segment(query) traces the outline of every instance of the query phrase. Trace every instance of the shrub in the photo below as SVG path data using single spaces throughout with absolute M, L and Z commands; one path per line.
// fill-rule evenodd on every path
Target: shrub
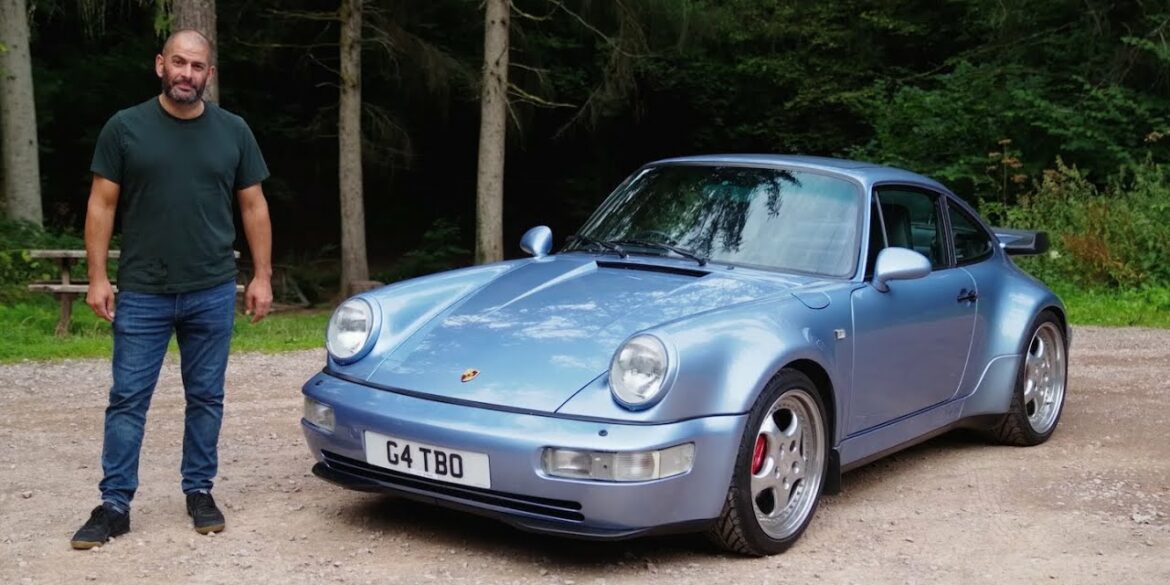
M 984 202 L 983 211 L 994 220 L 1013 227 L 1048 231 L 1053 247 L 1047 255 L 1020 259 L 1020 265 L 1039 278 L 1051 282 L 1065 282 L 1080 285 L 1131 288 L 1170 287 L 1170 177 L 1170 166 L 1149 160 L 1124 167 L 1119 173 L 1104 182 L 1104 187 L 1096 187 L 1077 167 L 1065 165 L 1059 158 L 1055 169 L 1045 171 L 1032 192 L 1021 196 L 1017 206 L 1007 207 L 996 203 Z
M 6 302 L 26 294 L 26 284 L 36 280 L 56 280 L 59 276 L 59 268 L 55 262 L 30 258 L 29 249 L 84 249 L 84 242 L 81 237 L 68 233 L 54 233 L 46 231 L 32 223 L 0 217 L 0 300 Z M 83 279 L 84 275 L 79 267 L 75 276 Z

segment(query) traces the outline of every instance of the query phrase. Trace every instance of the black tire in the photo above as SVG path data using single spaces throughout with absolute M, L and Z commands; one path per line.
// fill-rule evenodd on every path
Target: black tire
M 797 541 L 814 516 L 824 486 L 829 458 L 830 441 L 824 404 L 816 387 L 808 377 L 798 371 L 785 369 L 772 379 L 753 405 L 738 451 L 723 509 L 715 524 L 708 532 L 708 537 L 718 546 L 732 552 L 752 556 L 774 555 L 785 551 Z M 781 486 L 788 486 L 788 476 L 802 462 L 808 463 L 803 475 L 791 484 L 785 508 L 777 508 L 777 490 L 766 488 L 753 495 L 753 467 L 759 466 L 761 485 L 773 482 Z M 765 433 L 766 417 L 771 413 L 773 426 L 800 430 L 799 450 L 785 450 L 772 443 L 775 437 L 789 437 L 784 432 L 774 435 Z M 761 462 L 755 461 L 757 440 L 765 441 Z M 761 516 L 770 526 L 761 525 Z M 794 448 L 796 443 L 786 443 Z
M 1009 410 L 992 429 L 993 438 L 1000 443 L 1016 446 L 1034 446 L 1047 441 L 1055 431 L 1063 410 L 1067 382 L 1068 348 L 1067 336 L 1058 318 L 1050 311 L 1043 311 L 1037 316 L 1028 332 L 1023 350 L 1024 359 L 1021 363 Z M 1042 344 L 1044 352 L 1053 352 L 1051 360 L 1039 359 L 1037 353 Z M 1041 361 L 1048 361 L 1038 369 L 1034 364 Z M 1046 387 L 1037 394 L 1036 386 Z

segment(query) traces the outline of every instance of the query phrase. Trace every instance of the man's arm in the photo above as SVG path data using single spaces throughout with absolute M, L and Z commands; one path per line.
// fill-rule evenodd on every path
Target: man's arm
M 84 237 L 87 257 L 89 284 L 86 301 L 97 316 L 111 322 L 114 317 L 114 294 L 107 273 L 107 259 L 121 185 L 94 173 L 87 208 Z
M 256 323 L 265 317 L 269 311 L 272 303 L 271 277 L 272 273 L 271 254 L 271 226 L 268 208 L 260 183 L 237 191 L 237 195 L 240 206 L 243 226 L 251 254 L 254 271 L 253 278 L 246 287 L 245 296 L 245 305 L 246 313 L 252 316 L 252 323 Z

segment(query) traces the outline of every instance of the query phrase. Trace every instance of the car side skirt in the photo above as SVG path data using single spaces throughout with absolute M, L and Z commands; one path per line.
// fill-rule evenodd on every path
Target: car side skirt
M 890 423 L 866 430 L 848 437 L 839 446 L 843 471 L 848 471 L 901 449 L 926 440 L 950 429 L 952 424 L 958 420 L 962 407 L 962 400 L 951 400 Z
M 839 446 L 841 471 L 845 472 L 862 466 L 886 456 L 959 428 L 985 428 L 994 423 L 1000 415 L 1007 412 L 1018 374 L 1021 356 L 1017 355 L 996 356 L 986 367 L 974 392 L 965 398 L 945 402 L 899 420 L 847 437 Z

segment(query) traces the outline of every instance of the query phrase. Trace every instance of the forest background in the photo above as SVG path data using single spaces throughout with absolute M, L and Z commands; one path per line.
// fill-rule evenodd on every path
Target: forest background
M 1048 230 L 1054 243 L 1051 253 L 1020 263 L 1064 295 L 1079 322 L 1170 325 L 1170 4 L 1161 0 L 514 0 L 504 6 L 509 16 L 502 216 L 503 256 L 519 257 L 518 237 L 532 225 L 549 225 L 559 246 L 623 177 L 647 161 L 677 155 L 738 152 L 793 153 L 851 157 L 904 167 L 942 180 L 997 225 Z M 339 88 L 343 8 L 360 8 L 360 148 L 356 153 L 370 278 L 386 282 L 476 262 L 477 188 L 485 65 L 485 3 L 480 0 L 220 0 L 210 3 L 217 19 L 219 102 L 250 122 L 273 175 L 265 184 L 273 219 L 279 300 L 329 304 L 340 293 L 341 168 L 353 154 L 339 154 Z M 28 281 L 53 271 L 23 251 L 35 247 L 80 247 L 94 140 L 109 115 L 159 92 L 152 61 L 174 20 L 172 0 L 0 0 L 4 4 L 24 4 L 29 26 L 43 227 L 0 214 L 0 296 L 11 321 L 53 304 L 23 291 Z

